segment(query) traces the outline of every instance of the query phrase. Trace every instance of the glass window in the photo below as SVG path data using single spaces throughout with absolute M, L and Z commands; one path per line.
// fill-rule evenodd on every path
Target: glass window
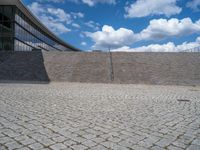
M 3 44 L 2 37 L 0 37 L 0 51 L 3 50 Z
M 15 20 L 20 25 L 15 25 L 15 37 L 20 40 L 27 44 L 28 44 L 36 48 L 42 47 L 43 49 L 50 50 L 58 50 L 56 49 L 63 50 L 67 50 L 67 48 L 59 43 L 58 43 L 52 39 L 52 38 L 47 35 L 27 18 L 26 17 L 19 9 L 16 9 Z M 19 47 L 26 47 L 21 49 L 30 49 L 29 47 L 20 45 Z M 9 26 L 8 24 L 7 26 Z
M 2 31 L 3 27 L 2 23 L 0 21 L 0 35 L 2 35 Z
M 19 51 L 19 44 L 18 40 L 15 40 L 14 45 L 14 49 L 15 51 Z
M 3 6 L 0 6 L 0 22 L 3 21 Z
M 3 30 L 2 31 L 3 33 L 7 33 L 11 32 L 12 24 L 11 22 L 3 22 L 2 26 L 3 24 L 2 28 Z
M 12 38 L 10 37 L 3 37 L 3 50 L 10 51 L 8 50 L 12 50 L 12 46 L 13 42 L 12 44 Z
M 4 6 L 3 13 L 4 14 L 3 17 L 4 21 L 11 21 L 12 19 L 12 7 L 10 6 Z

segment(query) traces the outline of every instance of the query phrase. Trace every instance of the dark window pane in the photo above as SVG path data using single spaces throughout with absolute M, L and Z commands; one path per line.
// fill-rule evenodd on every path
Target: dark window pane
M 2 35 L 2 26 L 3 26 L 1 22 L 0 23 L 0 35 Z
M 3 6 L 0 6 L 0 22 L 4 20 L 2 20 L 3 18 L 3 13 L 2 15 L 3 11 Z
M 3 49 L 2 36 L 1 38 L 0 36 L 0 51 L 3 50 Z
M 12 7 L 10 6 L 4 6 L 4 12 L 3 10 L 4 17 L 4 21 L 11 21 L 12 19 Z
M 6 28 L 7 28 L 8 31 L 11 31 L 12 23 L 10 22 L 3 22 L 3 26 Z
M 9 51 L 12 50 L 12 46 L 13 42 L 12 44 L 12 38 L 8 37 L 3 37 L 3 50 Z

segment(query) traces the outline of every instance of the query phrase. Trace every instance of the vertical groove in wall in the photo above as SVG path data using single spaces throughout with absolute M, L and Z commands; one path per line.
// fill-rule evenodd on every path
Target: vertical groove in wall
M 114 75 L 113 62 L 112 53 L 109 48 L 109 55 L 110 69 L 110 79 L 112 83 L 114 80 Z

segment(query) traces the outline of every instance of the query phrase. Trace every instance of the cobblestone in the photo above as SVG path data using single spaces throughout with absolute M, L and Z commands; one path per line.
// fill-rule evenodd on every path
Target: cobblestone
M 50 146 L 51 149 L 56 150 L 66 149 L 68 147 L 66 146 L 65 145 L 61 143 L 57 143 L 57 144 Z
M 52 83 L 50 84 L 0 84 L 0 149 L 3 150 L 15 149 L 20 150 L 55 150 L 59 149 L 68 150 L 77 150 L 81 149 L 92 150 L 128 150 L 139 149 L 160 150 L 164 149 L 173 150 L 185 149 L 192 150 L 200 149 L 200 87 L 168 86 L 134 85 L 100 84 L 68 83 Z M 186 99 L 190 101 L 179 101 L 176 99 Z

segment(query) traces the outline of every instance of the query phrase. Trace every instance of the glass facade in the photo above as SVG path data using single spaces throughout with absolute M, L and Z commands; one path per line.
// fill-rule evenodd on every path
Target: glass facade
M 67 51 L 72 50 L 65 46 L 64 46 L 49 36 L 38 27 L 21 12 L 17 7 L 13 6 L 0 6 L 0 50 L 5 50 L 10 51 L 8 50 L 14 51 L 31 51 L 40 49 L 48 51 Z
M 14 12 L 13 7 L 6 6 L 2 7 L 0 5 L 0 50 L 13 50 L 13 32 L 14 34 L 13 29 L 13 16 Z

